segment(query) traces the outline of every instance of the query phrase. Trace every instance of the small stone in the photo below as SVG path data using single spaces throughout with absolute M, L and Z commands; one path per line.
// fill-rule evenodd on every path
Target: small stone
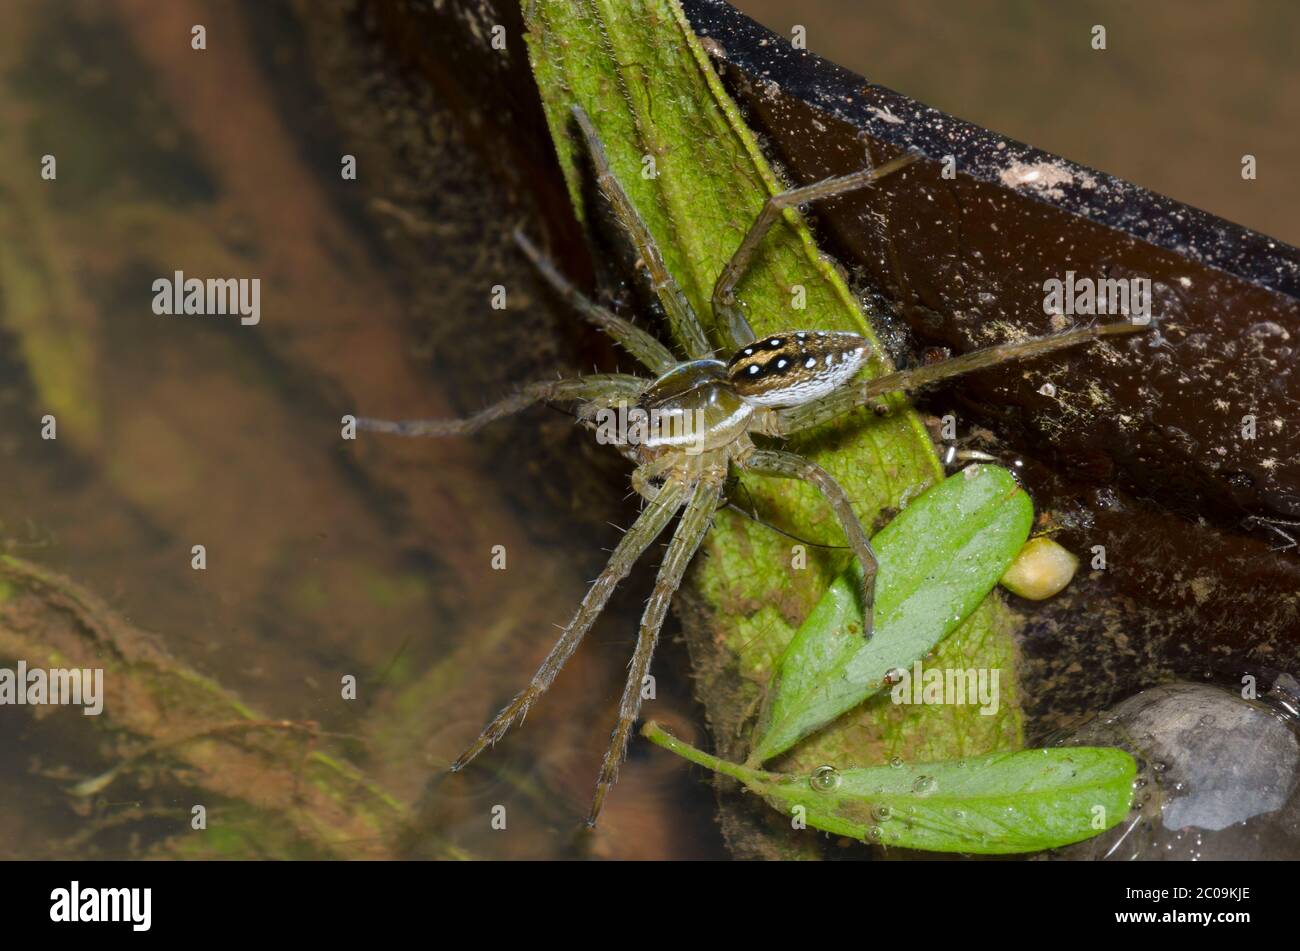
M 1001 584 L 1013 593 L 1030 600 L 1043 600 L 1060 592 L 1074 576 L 1078 568 L 1079 560 L 1075 555 L 1050 538 L 1043 536 L 1031 539 L 1024 545 L 1000 580 Z

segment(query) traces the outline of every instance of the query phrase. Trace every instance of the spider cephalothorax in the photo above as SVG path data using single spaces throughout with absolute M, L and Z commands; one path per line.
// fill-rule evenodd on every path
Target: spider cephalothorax
M 637 399 L 637 408 L 649 416 L 639 438 L 624 440 L 625 444 L 642 447 L 636 461 L 649 462 L 669 450 L 713 451 L 731 446 L 734 453 L 752 449 L 752 444 L 740 438 L 748 432 L 768 433 L 775 421 L 769 410 L 802 405 L 830 394 L 856 375 L 866 361 L 870 343 L 860 335 L 851 332 L 794 330 L 757 340 L 737 350 L 729 360 L 701 359 L 676 363 L 647 386 Z
M 406 435 L 459 435 L 543 400 L 568 400 L 581 404 L 579 418 L 590 423 L 599 411 L 634 408 L 644 423 L 608 440 L 636 464 L 631 483 L 647 502 L 530 683 L 500 712 L 451 768 L 457 771 L 505 733 L 545 691 L 591 627 L 616 585 L 680 511 L 680 515 L 643 616 L 614 731 L 604 761 L 589 821 L 593 824 L 616 774 L 641 703 L 641 689 L 672 596 L 709 527 L 730 469 L 805 481 L 817 488 L 838 519 L 848 544 L 863 569 L 864 636 L 871 636 L 876 564 L 871 545 L 843 489 L 824 469 L 797 454 L 757 445 L 751 437 L 780 438 L 818 426 L 887 395 L 1011 360 L 1024 359 L 1109 335 L 1143 329 L 1128 323 L 1099 326 L 987 348 L 945 361 L 864 380 L 858 376 L 871 352 L 868 340 L 856 333 L 801 328 L 756 339 L 735 302 L 734 290 L 761 240 L 782 209 L 860 188 L 911 163 L 917 156 L 908 154 L 877 167 L 784 192 L 769 199 L 715 285 L 711 305 L 730 359 L 717 360 L 705 331 L 665 264 L 646 226 L 610 169 L 601 144 L 586 114 L 576 107 L 573 114 L 586 142 L 600 188 L 635 246 L 686 358 L 681 360 L 654 336 L 580 295 L 521 233 L 516 239 L 549 283 L 587 319 L 608 333 L 654 375 L 650 378 L 627 374 L 599 374 L 534 384 L 467 419 L 394 422 L 359 418 L 360 428 Z

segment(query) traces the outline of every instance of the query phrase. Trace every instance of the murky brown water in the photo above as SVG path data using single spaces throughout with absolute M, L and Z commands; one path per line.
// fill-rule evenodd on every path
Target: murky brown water
M 563 415 L 540 409 L 479 442 L 341 441 L 340 418 L 347 412 L 438 415 L 474 408 L 522 377 L 556 372 L 555 338 L 526 361 L 478 377 L 495 333 L 544 332 L 553 319 L 534 290 L 466 347 L 431 333 L 380 233 L 386 222 L 412 231 L 398 242 L 420 247 L 439 305 L 488 321 L 485 292 L 504 252 L 457 200 L 490 209 L 493 184 L 434 115 L 443 160 L 429 172 L 425 222 L 400 221 L 363 205 L 376 191 L 340 179 L 340 155 L 359 153 L 362 176 L 381 176 L 362 142 L 346 141 L 312 75 L 311 53 L 289 8 L 276 5 L 88 3 L 13 3 L 1 41 L 0 248 L 4 492 L 0 497 L 0 537 L 7 553 L 56 571 L 101 598 L 132 627 L 109 635 L 109 658 L 144 630 L 184 668 L 212 679 L 231 711 L 241 701 L 260 717 L 294 722 L 235 783 L 219 774 L 255 741 L 227 737 L 226 713 L 195 713 L 189 694 L 162 696 L 140 670 L 107 675 L 149 684 L 94 719 L 64 708 L 34 719 L 25 708 L 0 707 L 0 853 L 7 857 L 265 854 L 682 857 L 719 855 L 709 788 L 670 757 L 632 756 L 595 835 L 574 836 L 589 803 L 648 581 L 633 581 L 526 726 L 464 775 L 443 780 L 444 767 L 531 672 L 594 575 L 628 514 L 617 460 L 598 461 Z M 375 834 L 349 840 L 327 830 L 259 842 L 259 824 L 310 811 L 312 772 L 291 759 L 325 752 L 354 764 L 375 787 L 327 813 L 341 824 L 380 793 L 410 810 Z M 261 320 L 153 314 L 151 282 L 179 270 L 190 276 L 261 278 Z M 47 644 L 59 617 L 37 596 L 5 618 L 23 645 Z M 665 678 L 654 712 L 690 734 L 695 715 L 686 677 Z M 42 183 L 36 160 L 54 154 L 58 178 Z M 189 828 L 194 803 L 208 808 L 208 831 Z M 207 50 L 190 49 L 193 23 L 207 25 Z M 90 796 L 70 792 L 79 781 L 109 776 Z M 494 544 L 508 551 L 506 571 L 489 569 Z M 597 498 L 582 495 L 589 466 L 599 472 Z M 191 568 L 192 545 L 206 547 L 207 570 Z M 56 417 L 57 440 L 41 439 L 43 415 Z M 494 805 L 507 807 L 506 830 L 491 828 Z M 668 640 L 660 665 L 685 665 Z M 357 678 L 357 699 L 341 697 L 344 676 Z
M 782 36 L 790 37 L 795 24 L 805 27 L 808 49 L 871 80 L 950 114 L 1122 178 L 1293 244 L 1300 243 L 1300 181 L 1289 171 L 1300 165 L 1300 139 L 1295 135 L 1300 79 L 1294 40 L 1300 31 L 1300 7 L 1271 0 L 1227 4 L 1086 0 L 1064 4 L 988 1 L 977 2 L 870 0 L 735 0 L 733 5 Z M 1241 156 L 1248 153 L 1258 158 L 1258 179 L 1242 181 Z M 1092 49 L 1092 28 L 1106 27 L 1106 50 Z

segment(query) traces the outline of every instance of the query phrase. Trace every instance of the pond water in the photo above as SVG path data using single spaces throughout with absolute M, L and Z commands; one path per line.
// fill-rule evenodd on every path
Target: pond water
M 954 3 L 937 0 L 903 3 L 888 0 L 806 0 L 794 6 L 781 0 L 737 0 L 733 5 L 783 37 L 792 37 L 795 25 L 803 26 L 808 49 L 873 81 L 958 117 L 1294 244 L 1300 243 L 1300 183 L 1288 174 L 1261 173 L 1253 182 L 1241 179 L 1241 157 L 1249 153 L 1276 173 L 1300 164 L 1300 140 L 1293 134 L 1292 105 L 1300 95 L 1300 69 L 1291 40 L 1300 28 L 1300 8 L 1264 1 L 1189 8 L 1177 3 L 1131 4 L 1118 0 L 1090 0 L 1062 5 L 1008 2 Z M 1106 49 L 1093 49 L 1094 27 L 1104 26 Z
M 7 554 L 60 574 L 125 622 L 87 655 L 107 665 L 108 703 L 100 718 L 69 709 L 0 708 L 0 854 L 5 857 L 191 855 L 703 857 L 721 854 L 707 782 L 671 757 L 635 749 L 596 833 L 579 835 L 609 732 L 649 578 L 636 575 L 525 727 L 459 777 L 444 778 L 445 767 L 532 672 L 635 508 L 623 498 L 621 462 L 594 453 L 562 414 L 537 409 L 480 443 L 341 439 L 343 414 L 440 415 L 476 408 L 526 374 L 555 374 L 554 348 L 485 381 L 453 339 L 433 338 L 405 291 L 360 188 L 340 175 L 343 154 L 360 151 L 362 175 L 374 175 L 362 143 L 345 142 L 311 76 L 310 51 L 286 5 L 224 5 L 206 13 L 206 50 L 192 48 L 193 10 L 171 3 L 139 16 L 130 4 L 12 3 L 0 41 L 3 187 L 0 191 L 0 396 L 4 409 L 0 542 Z M 427 263 L 442 306 L 484 320 L 493 264 L 478 233 L 484 225 L 451 207 L 458 197 L 491 204 L 491 184 L 465 149 L 449 142 L 439 175 L 447 214 L 430 213 L 441 253 Z M 154 313 L 154 281 L 186 275 L 260 281 L 259 319 Z M 114 665 L 141 631 L 184 671 L 212 679 L 221 701 L 200 711 L 193 695 Z M 683 655 L 668 633 L 656 670 L 663 675 L 654 714 L 688 736 L 699 729 Z M 39 591 L 6 616 L 17 644 L 48 645 L 63 617 Z M 322 806 L 312 787 L 324 752 L 354 765 L 374 787 Z M 537 332 L 551 319 L 536 294 L 481 334 Z M 348 823 L 378 800 L 406 806 L 361 835 Z M 280 726 L 234 734 L 236 704 Z M 340 826 L 312 832 L 313 809 Z M 192 829 L 194 806 L 205 806 L 207 831 Z M 45 154 L 55 156 L 53 181 L 39 177 Z M 490 570 L 496 545 L 507 554 L 506 570 Z M 505 806 L 506 829 L 492 827 L 496 805 Z M 9 578 L 10 607 L 27 582 Z M 274 824 L 295 829 L 287 838 L 263 833 Z M 41 438 L 49 415 L 56 439 Z

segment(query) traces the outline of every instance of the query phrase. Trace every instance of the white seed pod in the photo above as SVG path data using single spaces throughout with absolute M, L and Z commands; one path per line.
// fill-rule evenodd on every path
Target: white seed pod
M 1078 568 L 1079 560 L 1075 555 L 1053 540 L 1047 537 L 1037 537 L 1027 541 L 1000 580 L 1001 584 L 1015 594 L 1030 600 L 1042 600 L 1057 594 L 1070 582 Z

